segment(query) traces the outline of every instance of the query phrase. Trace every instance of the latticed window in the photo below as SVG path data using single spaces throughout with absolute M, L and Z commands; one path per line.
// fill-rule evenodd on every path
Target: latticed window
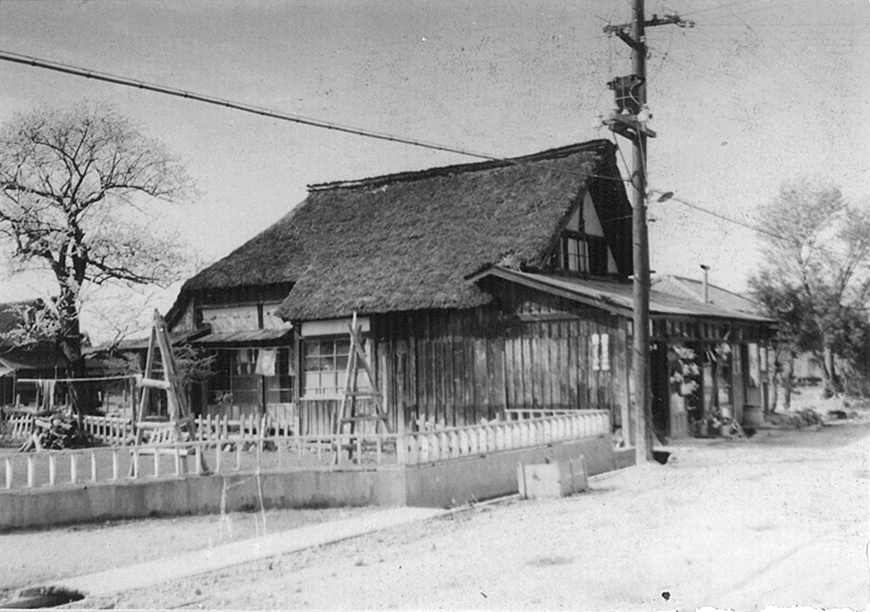
M 557 265 L 561 270 L 576 272 L 588 272 L 588 258 L 587 245 L 584 234 L 574 231 L 563 231 L 561 238 L 561 242 L 558 257 Z
M 342 395 L 346 388 L 348 362 L 351 346 L 349 338 L 343 336 L 327 338 L 306 339 L 303 343 L 304 388 L 303 393 L 305 397 L 336 397 Z M 358 374 L 358 389 L 364 389 L 370 386 L 368 376 L 361 370 Z
M 264 376 L 265 399 L 267 405 L 290 403 L 295 401 L 294 393 L 295 367 L 294 351 L 288 348 L 280 348 L 276 352 L 273 374 Z
M 562 233 L 559 246 L 554 256 L 554 266 L 561 270 L 571 272 L 587 273 L 596 276 L 605 276 L 608 271 L 608 249 L 605 237 L 588 235 L 582 232 L 566 230 Z

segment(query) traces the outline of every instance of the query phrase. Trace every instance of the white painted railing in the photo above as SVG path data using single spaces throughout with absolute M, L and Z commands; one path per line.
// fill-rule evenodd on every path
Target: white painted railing
M 399 463 L 410 465 L 440 461 L 501 451 L 545 445 L 559 442 L 600 436 L 610 432 L 609 412 L 604 410 L 583 410 L 579 411 L 567 411 L 563 414 L 539 418 L 488 423 L 466 427 L 452 428 L 407 434 L 401 440 Z
M 281 436 L 290 436 L 297 427 L 292 423 L 279 421 L 267 415 L 244 415 L 238 419 L 231 419 L 227 416 L 210 415 L 195 418 L 195 422 L 198 440 L 203 441 L 236 438 L 254 439 L 262 435 Z M 135 425 L 130 418 L 88 415 L 83 417 L 83 428 L 105 444 L 114 445 L 130 444 L 135 438 Z M 149 427 L 168 426 L 168 422 L 148 422 Z
M 474 426 L 410 433 L 400 436 L 394 434 L 364 435 L 346 434 L 335 436 L 263 435 L 271 431 L 261 424 L 256 428 L 249 422 L 236 430 L 221 426 L 202 427 L 204 439 L 180 443 L 166 443 L 22 453 L 13 452 L 0 456 L 3 471 L 2 486 L 6 489 L 28 489 L 89 483 L 125 481 L 208 474 L 254 473 L 260 471 L 336 467 L 345 469 L 357 467 L 363 469 L 392 464 L 414 465 L 600 436 L 610 432 L 609 411 L 585 410 L 533 419 L 492 422 Z
M 111 445 L 122 445 L 131 443 L 135 438 L 135 429 L 132 419 L 123 417 L 86 415 L 82 417 L 83 429 L 90 434 L 104 443 Z
M 267 414 L 263 415 L 252 415 L 243 415 L 237 419 L 231 419 L 226 415 L 211 415 L 196 417 L 195 422 L 198 440 L 219 440 L 237 437 L 252 439 L 262 436 L 285 437 L 292 436 L 299 427 L 293 421 L 276 419 Z
M 366 468 L 396 463 L 397 436 L 388 434 L 362 438 L 349 434 L 326 438 L 319 436 L 282 436 L 233 437 L 216 440 L 32 452 L 12 452 L 0 455 L 3 474 L 0 484 L 4 489 L 28 489 L 69 485 L 151 479 L 191 475 L 249 473 L 264 471 L 316 468 L 338 465 L 342 469 L 354 467 Z M 337 449 L 341 453 L 336 460 Z
M 35 415 L 31 412 L 9 411 L 4 410 L 3 417 L 7 434 L 13 439 L 26 439 L 33 433 L 35 425 Z

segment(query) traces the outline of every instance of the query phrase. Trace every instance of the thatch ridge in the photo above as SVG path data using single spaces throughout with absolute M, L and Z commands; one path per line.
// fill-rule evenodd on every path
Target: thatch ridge
M 449 165 L 415 171 L 402 172 L 361 179 L 338 181 L 308 185 L 309 192 L 341 188 L 369 187 L 376 187 L 389 183 L 393 183 L 422 180 L 437 176 L 444 176 L 472 171 L 474 172 L 519 165 L 526 163 L 563 158 L 599 145 L 610 145 L 610 141 L 600 140 L 568 145 L 513 158 L 493 159 L 480 162 Z

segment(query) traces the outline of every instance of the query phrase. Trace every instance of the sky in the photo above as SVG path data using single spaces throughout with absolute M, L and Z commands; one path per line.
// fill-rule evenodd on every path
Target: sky
M 630 21 L 630 0 L 309 0 L 305 1 L 177 0 L 0 0 L 0 49 L 321 120 L 501 157 L 510 157 L 597 138 L 615 138 L 599 121 L 614 108 L 607 81 L 631 72 L 629 48 L 602 28 Z M 711 282 L 740 292 L 759 262 L 758 235 L 743 224 L 756 225 L 755 208 L 773 198 L 782 183 L 804 175 L 835 182 L 855 203 L 867 201 L 870 132 L 870 2 L 864 0 L 646 0 L 646 15 L 675 13 L 696 23 L 694 28 L 663 26 L 648 29 L 648 96 L 657 138 L 649 142 L 649 187 L 676 193 L 672 201 L 649 204 L 651 265 L 654 271 L 700 278 L 700 264 L 709 265 Z M 199 189 L 191 203 L 153 208 L 156 221 L 179 232 L 203 265 L 216 261 L 279 219 L 306 197 L 306 185 L 475 161 L 467 157 L 313 128 L 25 66 L 0 61 L 0 124 L 41 105 L 57 106 L 84 99 L 107 101 L 182 158 Z M 49 293 L 52 285 L 36 275 L 10 276 L 0 258 L 0 302 Z M 85 328 L 97 336 L 111 326 L 119 295 L 98 293 L 84 315 Z M 145 312 L 155 307 L 165 312 L 177 294 L 177 284 L 167 290 L 150 289 L 130 299 Z M 629 142 L 617 140 L 626 161 L 631 159 Z

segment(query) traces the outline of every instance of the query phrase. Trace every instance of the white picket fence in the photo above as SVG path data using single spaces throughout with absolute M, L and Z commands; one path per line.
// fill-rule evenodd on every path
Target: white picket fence
M 122 417 L 104 416 L 86 415 L 82 417 L 83 428 L 87 432 L 106 444 L 113 445 L 121 445 L 130 444 L 135 438 L 135 428 L 131 419 Z
M 472 426 L 411 433 L 400 438 L 399 463 L 410 465 L 447 460 L 489 453 L 544 445 L 565 441 L 601 436 L 610 432 L 609 412 L 605 410 L 585 410 L 581 411 L 552 411 L 560 414 L 522 420 L 497 421 Z
M 293 423 L 277 421 L 268 415 L 258 416 L 252 415 L 242 416 L 238 419 L 231 419 L 227 416 L 208 416 L 194 418 L 198 441 L 240 439 L 253 440 L 263 436 L 292 436 L 296 427 Z M 83 423 L 85 430 L 103 442 L 110 445 L 119 445 L 130 444 L 135 438 L 135 426 L 132 420 L 128 418 L 101 416 L 84 416 Z M 150 421 L 145 424 L 148 428 L 167 427 L 169 422 Z
M 351 433 L 326 439 L 316 436 L 237 438 L 176 443 L 170 442 L 129 446 L 118 446 L 0 454 L 0 463 L 3 467 L 2 487 L 6 489 L 27 489 L 89 483 L 104 483 L 209 474 L 249 474 L 261 471 L 314 468 L 339 465 L 341 469 L 367 469 L 389 464 L 396 464 L 397 435 L 382 435 L 364 441 Z
M 196 440 L 179 443 L 160 441 L 160 436 L 152 435 L 150 444 L 22 453 L 12 452 L 0 456 L 3 464 L 5 489 L 31 488 L 72 484 L 106 482 L 204 474 L 203 464 L 209 474 L 250 473 L 261 470 L 320 468 L 334 466 L 365 469 L 383 465 L 416 465 L 601 436 L 610 432 L 609 412 L 585 410 L 522 420 L 518 418 L 471 426 L 403 434 L 320 436 L 300 436 L 269 423 L 269 418 L 233 420 L 215 417 L 197 420 L 198 435 Z M 95 434 L 109 438 L 129 440 L 132 433 L 130 420 L 94 416 L 86 426 Z M 152 430 L 166 430 L 165 425 L 153 424 Z
M 4 409 L 3 419 L 6 425 L 6 433 L 13 439 L 27 439 L 34 430 L 35 424 L 35 416 L 32 412 L 6 411 Z

